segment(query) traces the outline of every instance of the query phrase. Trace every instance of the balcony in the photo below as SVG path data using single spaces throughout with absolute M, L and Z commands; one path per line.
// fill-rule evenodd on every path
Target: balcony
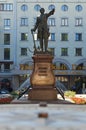
M 85 76 L 86 74 L 86 70 L 53 70 L 54 74 L 57 75 L 81 75 Z M 8 75 L 12 76 L 10 75 L 18 75 L 31 74 L 32 70 L 20 70 L 14 69 L 16 70 L 3 71 L 4 72 L 0 71 L 0 76 Z
M 7 76 L 11 75 L 9 76 L 14 75 L 18 75 L 31 74 L 32 72 L 33 66 L 30 65 L 30 66 L 27 67 L 26 65 L 26 67 L 22 66 L 19 68 L 12 69 L 12 68 L 8 70 L 0 70 L 0 76 L 4 76 L 9 75 Z M 54 66 L 53 68 L 52 68 L 55 75 L 81 75 L 85 76 L 86 74 L 86 69 L 78 70 L 74 70 L 76 69 L 69 70 L 63 69 L 63 70 L 55 68 Z
M 86 75 L 86 70 L 54 70 L 54 74 L 57 75 L 84 75 L 82 76 Z

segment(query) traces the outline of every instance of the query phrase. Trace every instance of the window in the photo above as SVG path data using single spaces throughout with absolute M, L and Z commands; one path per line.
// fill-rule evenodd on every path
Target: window
M 85 66 L 84 65 L 82 62 L 81 64 L 79 64 L 76 68 L 76 70 L 83 70 Z
M 55 26 L 55 18 L 49 18 L 48 21 L 48 25 L 51 26 Z
M 68 48 L 61 48 L 61 56 L 68 56 Z
M 75 21 L 75 26 L 82 26 L 82 18 L 76 18 Z
M 55 41 L 55 33 L 50 33 L 49 40 L 51 41 Z
M 10 23 L 11 25 L 10 20 L 11 19 L 4 19 L 4 28 L 6 29 L 10 29 Z
M 82 33 L 76 33 L 75 36 L 75 41 L 82 41 Z
M 9 45 L 10 43 L 10 34 L 4 34 L 4 43 L 5 45 Z
M 68 26 L 68 18 L 62 18 L 61 21 L 61 26 Z
M 21 7 L 22 12 L 23 11 L 27 11 L 28 10 L 28 6 L 25 4 L 24 3 Z
M 49 5 L 48 9 L 50 10 L 55 9 L 55 7 L 52 3 L 52 5 Z
M 37 11 L 39 11 L 41 8 L 42 7 L 38 4 L 34 6 L 34 9 Z
M 10 48 L 4 48 L 4 60 L 10 60 Z
M 68 41 L 68 34 L 66 33 L 62 33 L 61 36 L 61 41 Z
M 66 5 L 62 5 L 61 9 L 63 10 L 61 11 L 68 11 L 68 6 Z
M 21 18 L 21 26 L 27 26 L 28 24 L 28 18 Z
M 1 3 L 3 4 L 0 4 L 0 11 L 12 11 L 13 9 L 13 4 L 9 3 L 4 3 L 6 4 Z
M 21 48 L 21 56 L 27 56 L 27 48 Z
M 5 63 L 4 66 L 4 70 L 7 71 L 5 70 L 10 70 L 10 64 L 9 63 Z
M 82 11 L 82 6 L 81 5 L 77 5 L 75 8 L 77 12 L 78 10 L 78 12 Z
M 76 48 L 75 51 L 75 55 L 78 56 L 82 56 L 82 48 Z
M 24 41 L 28 40 L 27 37 L 28 39 L 28 34 L 26 33 L 21 33 L 21 40 L 25 40 Z
M 60 64 L 60 70 L 67 70 L 67 66 L 65 64 L 61 63 Z

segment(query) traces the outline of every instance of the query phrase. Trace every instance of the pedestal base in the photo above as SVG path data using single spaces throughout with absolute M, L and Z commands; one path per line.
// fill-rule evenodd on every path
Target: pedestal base
M 52 68 L 52 61 L 53 57 L 52 55 L 40 52 L 41 53 L 33 55 L 34 66 L 32 74 L 30 80 L 32 88 L 29 92 L 28 97 L 29 100 L 40 100 L 38 101 L 43 100 L 56 100 L 57 98 L 57 92 L 55 88 L 54 89 L 55 82 L 55 78 Z
M 54 89 L 32 89 L 29 91 L 28 98 L 30 100 L 56 100 L 57 98 L 57 93 L 56 89 L 52 88 Z

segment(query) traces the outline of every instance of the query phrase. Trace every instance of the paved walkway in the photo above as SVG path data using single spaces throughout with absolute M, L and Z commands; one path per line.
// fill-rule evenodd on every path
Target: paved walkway
M 0 130 L 86 130 L 86 105 L 82 105 L 64 104 L 46 104 L 48 105 L 44 107 L 39 105 L 40 104 L 7 104 L 9 105 L 2 104 L 4 105 L 0 105 Z M 48 118 L 40 118 L 38 117 L 39 113 L 46 113 L 48 114 Z

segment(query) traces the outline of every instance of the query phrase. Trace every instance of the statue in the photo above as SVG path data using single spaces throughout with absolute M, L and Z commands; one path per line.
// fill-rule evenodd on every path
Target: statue
M 40 14 L 41 13 L 39 17 L 37 17 L 37 20 L 34 28 L 32 29 L 31 30 L 32 34 L 34 30 L 35 33 L 36 29 L 38 29 L 38 32 L 37 37 L 40 43 L 40 48 L 43 53 L 43 51 L 47 52 L 48 44 L 48 40 L 50 33 L 49 32 L 49 28 L 47 24 L 47 20 L 49 16 L 53 15 L 55 11 L 55 9 L 54 9 L 48 13 L 44 13 L 45 11 L 44 7 L 43 9 L 42 7 L 40 10 Z

